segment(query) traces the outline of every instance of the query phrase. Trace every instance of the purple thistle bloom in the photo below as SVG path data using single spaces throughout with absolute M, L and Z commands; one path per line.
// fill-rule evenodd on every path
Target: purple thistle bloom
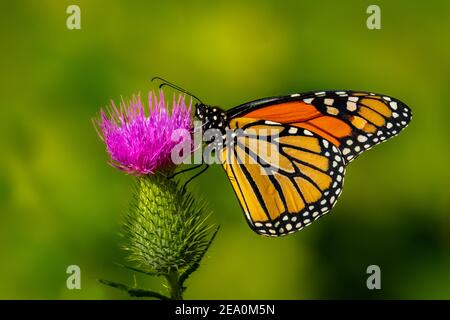
M 126 173 L 139 176 L 154 173 L 160 169 L 172 167 L 171 153 L 173 148 L 180 141 L 173 141 L 172 136 L 175 130 L 182 129 L 190 131 L 192 126 L 191 104 L 187 108 L 183 95 L 173 99 L 172 109 L 169 114 L 163 92 L 161 90 L 159 98 L 152 91 L 148 95 L 148 116 L 139 96 L 134 95 L 128 103 L 122 100 L 118 109 L 112 101 L 112 106 L 105 111 L 101 110 L 99 119 L 94 122 L 100 130 L 97 130 L 101 138 L 105 143 L 111 159 L 111 165 Z

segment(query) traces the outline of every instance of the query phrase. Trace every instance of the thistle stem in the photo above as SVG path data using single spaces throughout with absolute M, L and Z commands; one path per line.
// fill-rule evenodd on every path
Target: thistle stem
M 167 281 L 169 289 L 170 299 L 177 300 L 183 300 L 182 293 L 183 293 L 183 289 L 181 284 L 180 283 L 179 279 L 179 275 L 177 271 L 170 271 L 166 276 Z

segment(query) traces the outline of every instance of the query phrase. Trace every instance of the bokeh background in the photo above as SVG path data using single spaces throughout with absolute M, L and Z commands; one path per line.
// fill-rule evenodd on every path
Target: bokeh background
M 155 88 L 149 79 L 158 74 L 192 91 L 206 101 L 227 108 L 261 97 L 321 89 L 350 89 L 375 91 L 395 96 L 410 105 L 414 114 L 412 123 L 400 136 L 363 155 L 348 168 L 344 192 L 333 213 L 304 231 L 277 240 L 258 236 L 249 229 L 223 170 L 216 165 L 191 185 L 195 193 L 208 199 L 214 221 L 222 227 L 202 266 L 189 280 L 186 299 L 312 299 L 319 298 L 450 299 L 450 174 L 449 169 L 450 1 L 375 1 L 381 8 L 382 30 L 368 30 L 366 25 L 368 1 L 113 1 L 66 0 L 62 1 L 4 1 L 0 2 L 1 65 L 0 153 L 0 299 L 127 299 L 123 293 L 98 284 L 97 277 L 133 284 L 133 274 L 114 265 L 124 261 L 125 254 L 120 248 L 120 221 L 130 198 L 133 179 L 108 166 L 106 152 L 91 123 L 100 108 L 115 100 Z M 366 267 L 372 264 L 380 265 L 382 274 L 382 290 L 369 291 L 366 287 Z M 66 267 L 72 264 L 80 265 L 82 274 L 82 289 L 69 291 L 66 287 Z M 81 7 L 81 30 L 67 30 L 66 25 L 66 7 L 75 3 Z M 159 280 L 138 277 L 140 286 L 163 289 Z

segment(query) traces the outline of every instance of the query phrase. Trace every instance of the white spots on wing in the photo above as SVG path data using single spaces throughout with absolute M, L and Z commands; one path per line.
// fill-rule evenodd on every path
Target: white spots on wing
M 353 97 L 349 97 L 348 100 L 354 102 L 356 102 L 360 99 L 357 97 L 351 96 Z
M 308 104 L 312 104 L 310 103 L 315 99 L 313 98 L 309 98 L 307 99 L 303 99 L 304 102 Z
M 297 93 L 294 94 L 291 94 L 290 97 L 298 97 L 301 95 Z
M 344 148 L 342 153 L 344 154 L 342 155 L 346 155 L 350 153 L 352 151 L 348 148 Z
M 265 121 L 265 124 L 272 125 L 279 125 L 280 123 L 272 121 Z
M 327 93 L 323 91 L 319 92 L 316 92 L 315 95 L 318 96 L 323 96 Z
M 349 101 L 347 103 L 347 110 L 351 111 L 355 111 L 357 108 L 357 106 L 355 102 Z
M 366 136 L 362 135 L 358 135 L 357 140 L 362 143 L 368 140 L 368 138 Z
M 389 104 L 393 110 L 397 110 L 398 104 L 397 106 L 397 102 L 393 101 L 391 102 L 389 103 L 391 104 Z
M 389 122 L 389 123 L 386 124 L 386 126 L 389 130 L 390 129 L 393 127 L 393 124 Z
M 334 103 L 334 99 L 330 98 L 326 98 L 325 100 L 324 98 L 324 103 L 329 106 L 332 106 Z
M 326 140 L 322 140 L 322 142 L 325 148 L 328 148 L 329 146 L 329 142 Z
M 312 136 L 314 135 L 308 130 L 305 130 L 303 131 L 305 135 Z
M 298 131 L 298 129 L 294 127 L 290 127 L 288 132 L 291 134 L 296 134 Z
M 399 116 L 399 114 L 395 112 L 393 113 L 392 114 L 392 115 L 394 118 L 398 118 Z
M 346 141 L 346 144 L 350 146 L 351 145 L 353 144 L 353 140 L 349 139 Z
M 292 230 L 292 225 L 288 223 L 287 225 L 286 223 L 286 230 L 288 231 Z
M 383 99 L 387 101 L 391 101 L 391 98 L 387 96 L 384 96 Z

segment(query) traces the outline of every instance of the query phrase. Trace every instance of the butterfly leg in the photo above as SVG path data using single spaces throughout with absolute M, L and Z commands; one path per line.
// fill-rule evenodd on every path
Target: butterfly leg
M 171 179 L 180 174 L 194 170 L 202 166 L 205 163 L 201 163 L 201 164 L 196 165 L 192 167 L 185 169 L 182 170 L 174 173 L 166 178 Z
M 202 163 L 200 166 L 203 165 L 203 164 L 207 165 L 205 167 L 193 176 L 187 180 L 183 186 L 182 190 L 185 191 L 186 189 L 187 184 L 200 175 L 206 171 L 209 167 L 209 165 L 205 163 Z M 200 167 L 198 166 L 196 166 L 196 168 Z

